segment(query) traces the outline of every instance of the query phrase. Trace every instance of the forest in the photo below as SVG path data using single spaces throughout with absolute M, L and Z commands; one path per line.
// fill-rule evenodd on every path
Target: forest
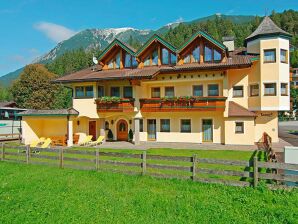
M 92 65 L 92 54 L 99 55 L 101 49 L 94 49 L 87 51 L 83 49 L 78 49 L 67 52 L 50 63 L 43 65 L 28 65 L 17 80 L 8 88 L 0 87 L 0 100 L 14 100 L 21 107 L 39 109 L 52 109 L 67 108 L 71 106 L 71 90 L 57 84 L 51 84 L 51 81 L 56 78 L 82 69 Z M 244 39 L 255 30 L 263 19 L 262 17 L 256 16 L 252 21 L 244 23 L 237 24 L 217 16 L 215 19 L 202 22 L 192 23 L 182 23 L 173 29 L 171 29 L 163 35 L 164 38 L 178 48 L 185 41 L 196 32 L 200 30 L 207 32 L 216 39 L 220 41 L 225 36 L 234 36 L 236 47 L 244 46 Z M 281 13 L 272 12 L 270 16 L 275 23 L 284 30 L 292 34 L 290 59 L 292 67 L 298 67 L 298 11 L 288 10 Z M 135 48 L 139 48 L 142 44 L 130 37 L 128 44 Z M 296 99 L 298 94 L 296 90 L 291 90 L 293 95 Z M 50 86 L 46 88 L 47 95 L 45 95 L 45 82 Z M 43 77 L 42 82 L 38 81 L 39 77 Z

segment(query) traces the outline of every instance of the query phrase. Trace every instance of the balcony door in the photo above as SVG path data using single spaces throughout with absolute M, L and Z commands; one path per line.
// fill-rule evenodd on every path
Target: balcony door
M 203 142 L 213 142 L 213 123 L 212 119 L 203 119 L 202 122 L 203 139 Z
M 120 141 L 127 141 L 128 139 L 128 125 L 126 121 L 122 119 L 117 122 L 117 140 Z
M 148 119 L 147 122 L 147 126 L 148 140 L 154 140 L 152 141 L 156 140 L 156 120 L 154 119 Z

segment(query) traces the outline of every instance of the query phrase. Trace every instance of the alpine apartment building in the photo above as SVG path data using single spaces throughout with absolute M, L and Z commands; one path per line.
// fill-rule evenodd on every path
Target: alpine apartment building
M 268 133 L 274 143 L 278 141 L 278 112 L 289 110 L 289 44 L 290 34 L 277 27 L 269 17 L 265 17 L 259 27 L 249 36 L 245 40 L 246 48 L 234 49 L 233 38 L 225 38 L 223 43 L 204 32 L 198 31 L 178 49 L 158 35 L 154 35 L 139 49 L 135 49 L 116 39 L 102 52 L 98 59 L 99 65 L 58 78 L 55 82 L 63 84 L 73 90 L 73 108 L 66 110 L 41 111 L 31 110 L 21 113 L 23 122 L 23 141 L 27 143 L 42 136 L 49 137 L 53 135 L 68 135 L 68 145 L 72 146 L 73 134 L 78 134 L 82 138 L 87 135 L 99 136 L 104 134 L 108 139 L 107 132 L 111 130 L 114 140 L 127 141 L 129 137 L 129 130 L 133 130 L 133 141 L 138 145 L 140 141 L 210 143 L 253 145 L 261 139 L 264 132 Z

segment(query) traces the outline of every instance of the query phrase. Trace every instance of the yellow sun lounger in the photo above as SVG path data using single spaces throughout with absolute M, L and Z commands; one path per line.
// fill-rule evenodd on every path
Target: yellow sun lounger
M 45 142 L 46 139 L 43 137 L 39 138 L 39 139 L 34 141 L 30 143 L 30 147 L 32 148 L 36 147 L 40 144 Z
M 103 136 L 99 136 L 97 140 L 95 141 L 88 142 L 90 143 L 87 145 L 93 146 L 98 145 L 102 143 L 103 143 L 103 141 L 105 137 Z
M 47 138 L 40 148 L 49 148 L 52 141 L 50 138 Z
M 92 135 L 88 135 L 88 137 L 87 135 L 83 141 L 78 144 L 82 146 L 85 145 L 86 145 L 92 141 L 93 136 Z

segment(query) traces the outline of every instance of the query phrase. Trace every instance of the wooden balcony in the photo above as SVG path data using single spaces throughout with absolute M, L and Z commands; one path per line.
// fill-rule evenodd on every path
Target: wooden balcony
M 133 112 L 134 110 L 134 103 L 135 99 L 130 99 L 122 98 L 117 101 L 103 101 L 100 99 L 96 99 L 95 101 L 97 105 L 97 111 L 100 112 Z
M 225 102 L 227 98 L 225 97 L 220 96 L 218 97 L 192 97 L 188 99 L 164 99 L 156 98 L 140 99 L 140 107 L 142 112 L 176 112 L 199 111 L 224 111 L 225 109 Z

